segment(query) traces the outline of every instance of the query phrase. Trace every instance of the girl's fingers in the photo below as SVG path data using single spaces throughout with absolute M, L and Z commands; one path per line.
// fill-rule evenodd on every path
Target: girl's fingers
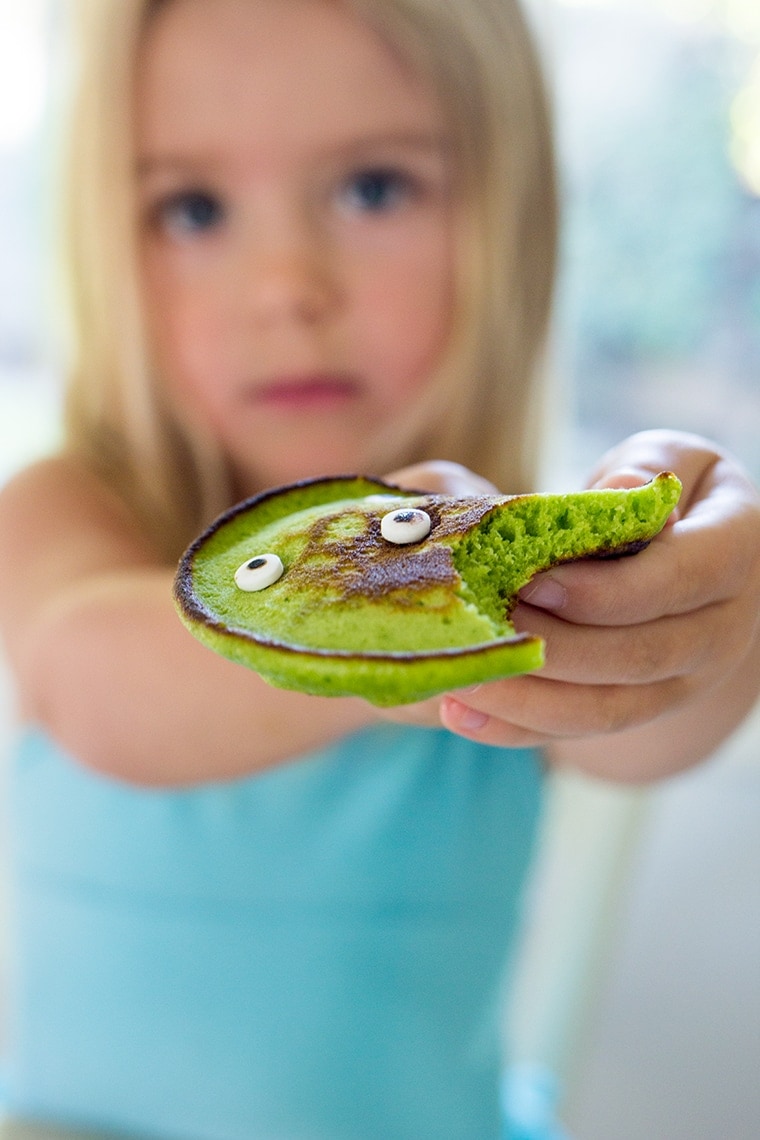
M 618 684 L 645 685 L 675 677 L 719 671 L 739 659 L 748 651 L 752 635 L 751 623 L 740 620 L 735 605 L 723 602 L 694 612 L 629 626 L 584 626 L 562 621 L 530 606 L 519 606 L 513 618 L 517 632 L 526 632 L 543 637 L 546 647 L 546 661 L 541 673 L 542 678 L 591 685 Z
M 440 713 L 442 724 L 453 731 L 481 742 L 504 747 L 514 747 L 520 744 L 547 744 L 554 740 L 613 734 L 648 722 L 684 704 L 691 696 L 693 687 L 688 678 L 673 678 L 667 681 L 645 686 L 613 685 L 572 685 L 534 675 L 486 685 L 475 693 L 450 695 L 442 699 Z
M 548 746 L 555 742 L 556 738 L 546 733 L 527 729 L 498 718 L 491 717 L 460 703 L 456 697 L 448 696 L 442 700 L 440 723 L 450 731 L 481 743 L 503 748 L 540 748 Z
M 650 432 L 627 440 L 604 458 L 593 478 L 593 486 L 634 486 L 662 470 L 676 470 L 685 487 L 675 520 L 637 557 L 609 562 L 586 562 L 558 567 L 539 576 L 524 589 L 513 619 L 518 629 L 541 635 L 546 643 L 546 665 L 540 673 L 487 684 L 474 691 L 447 695 L 440 703 L 441 723 L 458 734 L 501 747 L 550 746 L 557 741 L 624 734 L 681 709 L 681 724 L 690 706 L 698 717 L 702 702 L 731 675 L 739 676 L 757 633 L 760 597 L 760 499 L 741 467 L 702 440 L 676 433 Z

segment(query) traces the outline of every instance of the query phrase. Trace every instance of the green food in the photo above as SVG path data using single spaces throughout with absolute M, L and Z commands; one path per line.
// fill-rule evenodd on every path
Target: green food
M 636 553 L 662 529 L 680 494 L 680 481 L 671 473 L 662 473 L 644 487 L 550 495 L 544 494 L 456 499 L 404 491 L 380 481 L 359 477 L 320 479 L 268 492 L 229 510 L 192 544 L 179 563 L 174 595 L 182 620 L 199 640 L 224 656 L 253 669 L 274 685 L 318 695 L 358 695 L 378 705 L 410 703 L 455 688 L 539 669 L 543 662 L 543 642 L 537 637 L 516 633 L 509 620 L 520 590 L 537 573 L 563 561 Z M 387 542 L 380 534 L 381 518 L 392 510 L 409 506 L 426 510 L 432 521 L 431 533 L 419 542 L 401 546 Z M 240 590 L 233 579 L 240 564 L 265 553 L 278 555 L 285 569 L 278 581 L 256 593 Z

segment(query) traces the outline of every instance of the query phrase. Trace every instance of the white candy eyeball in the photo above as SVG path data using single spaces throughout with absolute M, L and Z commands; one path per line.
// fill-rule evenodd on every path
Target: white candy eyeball
M 280 578 L 284 570 L 283 563 L 277 555 L 269 554 L 258 555 L 244 562 L 237 570 L 234 577 L 235 582 L 239 589 L 248 592 L 254 592 L 267 588 Z
M 428 514 L 420 509 L 412 508 L 400 508 L 385 515 L 381 521 L 381 533 L 384 539 L 392 544 L 403 545 L 417 542 L 429 535 L 431 528 L 431 520 Z

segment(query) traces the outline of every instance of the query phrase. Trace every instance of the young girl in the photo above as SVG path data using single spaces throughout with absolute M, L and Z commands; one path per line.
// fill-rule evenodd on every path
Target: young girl
M 555 247 L 554 179 L 545 100 L 533 51 L 516 0 L 94 0 L 83 10 L 80 89 L 67 202 L 73 350 L 63 451 L 12 480 L 0 498 L 0 621 L 26 727 L 10 767 L 16 919 L 6 1090 L 15 1116 L 185 1140 L 461 1140 L 524 1136 L 500 1109 L 499 1005 L 540 803 L 543 764 L 573 764 L 614 779 L 638 781 L 676 771 L 708 754 L 745 715 L 760 687 L 760 502 L 736 463 L 704 440 L 657 431 L 630 439 L 599 464 L 592 485 L 632 485 L 671 467 L 685 483 L 678 520 L 637 559 L 559 568 L 529 586 L 516 623 L 547 638 L 545 670 L 385 715 L 358 701 L 318 699 L 276 690 L 197 645 L 173 614 L 172 570 L 185 543 L 225 505 L 271 485 L 317 474 L 390 472 L 406 484 L 468 494 L 492 483 L 509 492 L 532 487 L 537 449 L 537 366 L 547 323 Z

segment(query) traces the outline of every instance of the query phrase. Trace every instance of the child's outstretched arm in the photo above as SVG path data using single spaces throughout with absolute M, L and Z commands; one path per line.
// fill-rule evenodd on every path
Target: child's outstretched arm
M 144 783 L 169 784 L 228 778 L 260 770 L 323 745 L 378 718 L 375 711 L 359 700 L 325 700 L 271 688 L 254 674 L 207 651 L 183 628 L 174 609 L 171 591 L 175 567 L 162 565 L 123 505 L 90 472 L 70 458 L 43 461 L 12 480 L 0 495 L 0 633 L 17 685 L 23 718 L 41 725 L 81 762 L 123 779 Z
M 743 719 L 760 694 L 760 496 L 738 464 L 717 447 L 697 437 L 666 431 L 641 433 L 625 441 L 605 457 L 591 480 L 593 486 L 637 486 L 662 469 L 674 470 L 685 485 L 675 518 L 647 550 L 634 558 L 602 563 L 578 563 L 553 570 L 531 582 L 515 615 L 516 628 L 543 635 L 547 646 L 547 662 L 540 674 L 515 678 L 442 699 L 441 719 L 448 728 L 478 740 L 504 746 L 535 744 L 545 748 L 550 762 L 575 766 L 597 775 L 621 780 L 642 781 L 673 773 L 710 754 Z

